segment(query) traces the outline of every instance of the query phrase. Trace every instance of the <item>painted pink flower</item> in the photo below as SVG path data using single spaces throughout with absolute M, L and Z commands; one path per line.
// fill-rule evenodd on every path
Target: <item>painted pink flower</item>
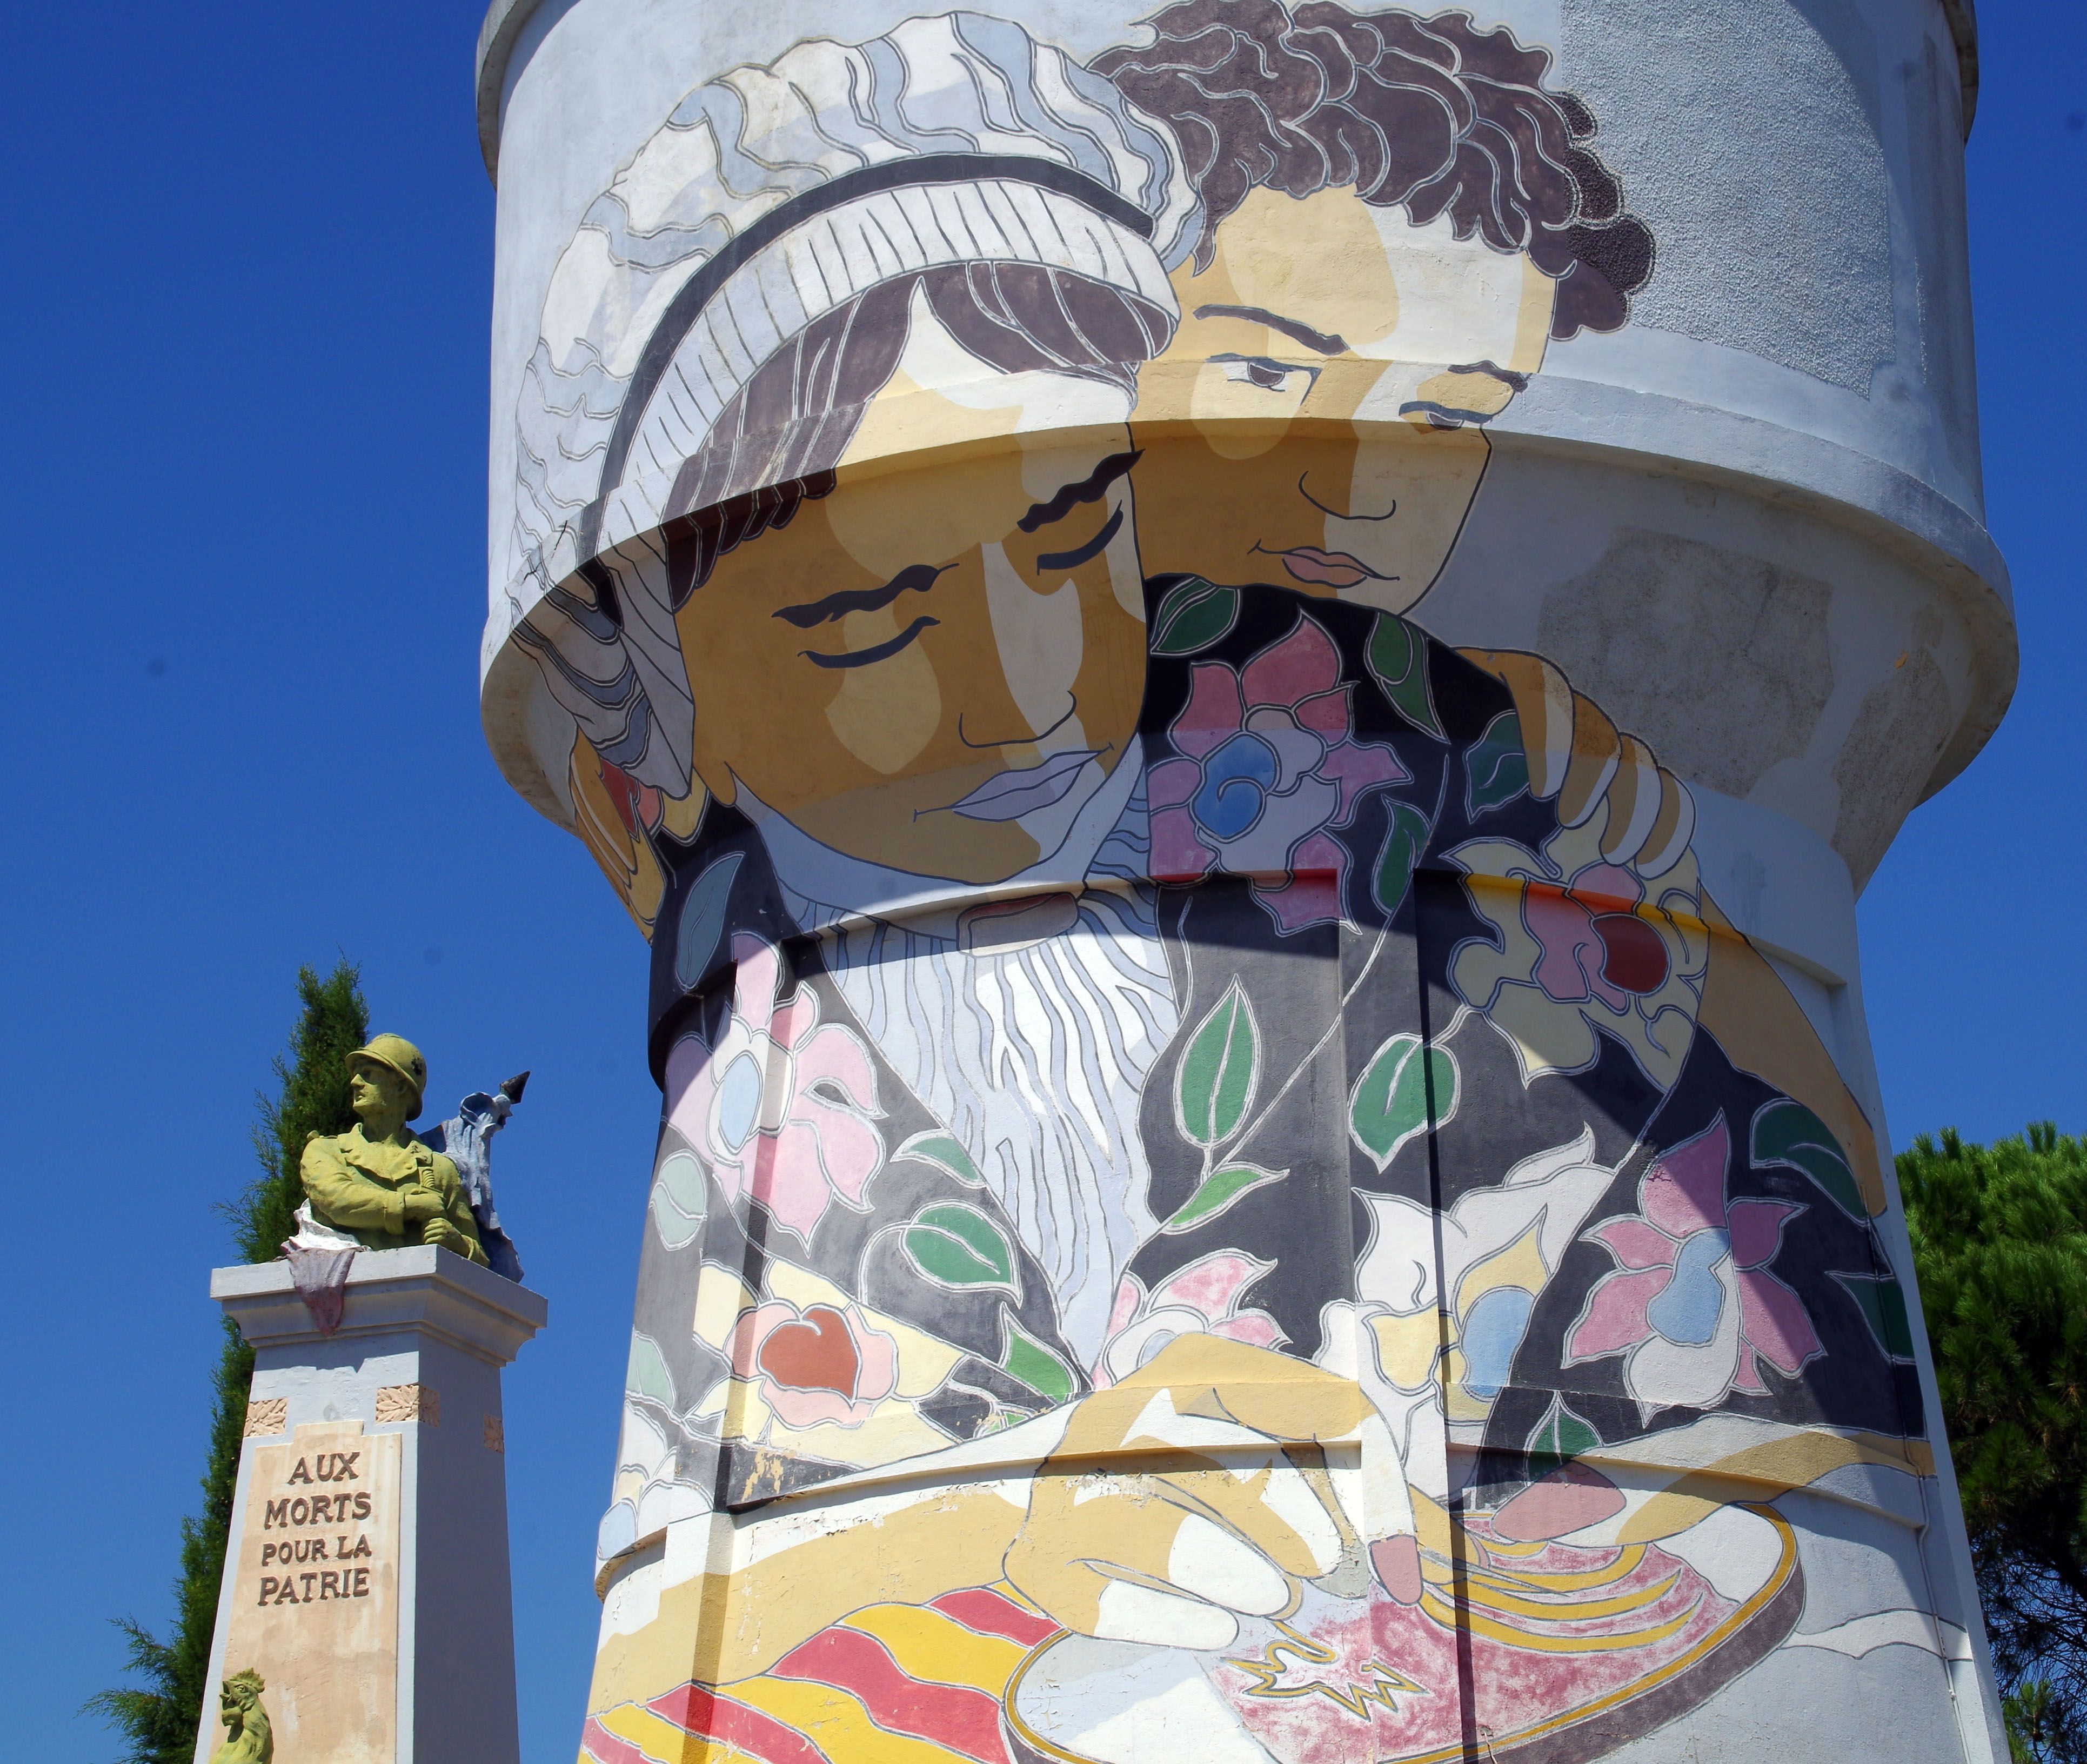
M 1171 1275 L 1148 1292 L 1137 1276 L 1126 1274 L 1120 1283 L 1094 1381 L 1099 1388 L 1129 1376 L 1180 1335 L 1203 1333 L 1274 1349 L 1288 1339 L 1269 1312 L 1240 1305 L 1244 1292 L 1275 1265 L 1230 1249 L 1204 1256 Z
M 1522 902 L 1525 922 L 1543 951 L 1532 976 L 1547 997 L 1559 1002 L 1579 1003 L 1597 999 L 1612 1010 L 1623 1011 L 1636 997 L 1655 993 L 1665 985 L 1672 968 L 1667 946 L 1657 931 L 1635 912 L 1645 889 L 1632 871 L 1603 862 L 1584 866 L 1561 887 L 1535 881 L 1529 883 Z
M 1608 1220 L 1586 1234 L 1607 1249 L 1619 1266 L 1597 1283 L 1565 1339 L 1566 1364 L 1628 1352 L 1625 1382 L 1632 1396 L 1642 1403 L 1710 1408 L 1731 1391 L 1765 1395 L 1763 1360 L 1790 1377 L 1825 1350 L 1798 1293 L 1767 1270 L 1778 1251 L 1783 1226 L 1803 1206 L 1768 1198 L 1729 1198 L 1725 1190 L 1731 1140 L 1722 1113 L 1708 1129 L 1657 1159 L 1639 1183 L 1640 1215 Z
M 665 1067 L 669 1123 L 702 1155 L 728 1199 L 749 1195 L 765 1207 L 777 1222 L 806 1241 L 834 1198 L 859 1208 L 869 1181 L 884 1160 L 884 1144 L 873 1120 L 880 1117 L 873 1067 L 861 1039 L 840 1024 L 821 1024 L 817 999 L 809 989 L 797 989 L 779 1004 L 779 956 L 774 945 L 742 933 L 732 939 L 736 976 L 732 1010 L 713 1049 L 698 1032 L 683 1036 L 670 1050 Z
M 1236 670 L 1223 663 L 1198 663 L 1191 667 L 1189 700 L 1168 731 L 1175 754 L 1148 770 L 1152 874 L 1163 882 L 1196 882 L 1215 870 L 1255 878 L 1254 893 L 1284 934 L 1340 918 L 1348 855 L 1325 830 L 1350 825 L 1364 792 L 1411 778 L 1389 746 L 1355 738 L 1351 686 L 1341 684 L 1339 655 L 1323 626 L 1302 615 L 1293 630 Z
M 741 1313 L 724 1347 L 734 1377 L 756 1383 L 762 1399 L 782 1423 L 796 1429 L 828 1422 L 851 1428 L 861 1426 L 896 1387 L 898 1346 L 892 1337 L 870 1326 L 852 1305 L 809 1305 L 801 1309 L 784 1301 L 770 1300 Z

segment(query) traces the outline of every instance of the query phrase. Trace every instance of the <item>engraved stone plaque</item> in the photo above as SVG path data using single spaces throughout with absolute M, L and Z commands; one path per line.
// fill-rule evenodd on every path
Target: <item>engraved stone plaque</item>
M 253 1446 L 236 1561 L 229 1568 L 227 1671 L 256 1668 L 266 1681 L 278 1757 L 305 1764 L 389 1764 L 397 1756 L 399 1587 L 400 1436 L 365 1435 L 360 1420 L 300 1425 L 288 1442 Z

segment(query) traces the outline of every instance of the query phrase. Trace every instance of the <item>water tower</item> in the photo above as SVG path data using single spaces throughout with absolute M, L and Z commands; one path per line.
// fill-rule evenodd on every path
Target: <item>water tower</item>
M 1795 1758 L 2005 1757 L 1862 1012 L 1854 903 L 1906 813 L 1969 762 L 2005 707 L 2016 662 L 2005 570 L 1982 524 L 1961 168 L 1976 74 L 1969 0 L 1505 0 L 1440 12 L 1312 0 L 1055 1 L 999 15 L 876 0 L 500 0 L 480 37 L 480 127 L 498 187 L 484 725 L 509 780 L 591 850 L 650 947 L 649 1060 L 664 1096 L 655 1164 L 626 1188 L 642 1249 L 622 1425 L 599 1544 L 604 1621 L 582 1751 L 588 1759 L 1363 1760 Z

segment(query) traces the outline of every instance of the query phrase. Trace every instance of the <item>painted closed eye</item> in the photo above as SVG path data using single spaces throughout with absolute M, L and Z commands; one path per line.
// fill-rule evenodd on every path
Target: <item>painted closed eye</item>
M 1121 506 L 1116 509 L 1093 538 L 1070 550 L 1039 553 L 1035 562 L 1036 574 L 1077 568 L 1103 552 L 1123 526 L 1124 515 Z
M 1321 371 L 1315 366 L 1283 363 L 1270 358 L 1226 353 L 1209 357 L 1209 362 L 1219 367 L 1229 381 L 1274 391 L 1294 391 L 1308 392 Z
M 1482 426 L 1499 413 L 1495 410 L 1477 408 L 1430 399 L 1417 399 L 1401 404 L 1398 413 L 1408 422 L 1439 430 L 1450 430 Z
M 887 641 L 857 651 L 832 653 L 807 649 L 799 652 L 804 659 L 822 668 L 833 669 L 864 666 L 890 658 L 910 647 L 924 630 L 938 626 L 941 621 L 924 614 L 915 618 L 903 631 Z
M 1467 366 L 1456 366 L 1428 378 L 1415 389 L 1419 395 L 1400 406 L 1398 414 L 1411 423 L 1441 430 L 1482 425 L 1502 413 L 1517 394 L 1526 389 L 1530 376 L 1484 363 Z
M 1489 415 L 1466 409 L 1451 409 L 1428 401 L 1413 401 L 1400 405 L 1398 415 L 1416 425 L 1438 430 L 1453 430 L 1485 423 Z

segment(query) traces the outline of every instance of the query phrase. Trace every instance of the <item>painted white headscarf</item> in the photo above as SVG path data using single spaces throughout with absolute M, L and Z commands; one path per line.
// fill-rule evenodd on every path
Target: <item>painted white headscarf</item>
M 656 537 L 677 476 L 759 367 L 817 319 L 881 282 L 941 265 L 1013 263 L 1066 270 L 1172 310 L 1165 271 L 1201 214 L 1172 134 L 1135 111 L 1110 84 L 1009 22 L 960 12 L 912 20 L 857 46 L 820 40 L 798 45 L 768 67 L 743 66 L 691 92 L 591 207 L 556 267 L 517 408 L 519 481 L 509 589 L 494 609 L 489 649 L 514 631 L 598 751 L 642 783 L 684 795 L 692 709 L 672 618 L 665 545 Z M 587 566 L 593 586 L 572 583 Z

